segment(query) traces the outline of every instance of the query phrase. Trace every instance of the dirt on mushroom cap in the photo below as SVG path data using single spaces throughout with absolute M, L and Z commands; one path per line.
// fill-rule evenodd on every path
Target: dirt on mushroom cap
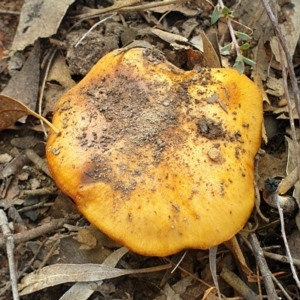
M 88 220 L 109 236 L 140 254 L 162 256 L 171 254 L 187 248 L 207 249 L 229 239 L 244 226 L 252 210 L 254 202 L 253 175 L 253 161 L 260 144 L 262 116 L 262 100 L 258 88 L 245 76 L 229 69 L 204 69 L 199 72 L 192 71 L 184 72 L 165 60 L 158 50 L 136 48 L 121 53 L 113 52 L 103 57 L 83 80 L 60 99 L 53 117 L 53 124 L 61 131 L 60 135 L 50 134 L 47 144 L 47 159 L 50 170 L 59 187 L 76 202 L 78 208 Z

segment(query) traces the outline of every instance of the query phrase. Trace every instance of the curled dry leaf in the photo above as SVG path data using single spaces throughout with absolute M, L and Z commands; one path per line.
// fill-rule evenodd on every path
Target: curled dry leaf
M 17 100 L 10 97 L 4 95 L 0 95 L 0 130 L 1 130 L 5 129 L 14 124 L 17 120 L 26 115 L 32 115 L 39 119 L 45 123 L 54 130 L 57 135 L 59 132 L 50 122 L 35 112 L 30 109 L 25 105 Z
M 164 270 L 170 268 L 172 264 L 168 264 L 154 267 L 141 269 L 131 269 L 129 270 L 110 267 L 104 265 L 92 264 L 57 264 L 42 268 L 39 272 L 33 272 L 24 277 L 18 288 L 22 290 L 19 295 L 23 296 L 42 289 L 48 287 L 68 282 L 79 282 L 96 281 L 114 278 L 125 275 L 134 274 L 153 272 Z

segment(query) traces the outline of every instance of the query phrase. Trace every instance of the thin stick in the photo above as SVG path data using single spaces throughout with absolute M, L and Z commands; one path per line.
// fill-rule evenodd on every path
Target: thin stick
M 93 29 L 102 23 L 115 16 L 117 14 L 116 12 L 111 15 L 101 20 L 93 25 L 79 40 L 75 45 L 75 48 L 80 44 Z
M 226 18 L 227 25 L 229 30 L 233 45 L 234 45 L 236 53 L 237 53 L 237 56 L 241 54 L 240 49 L 240 48 L 236 39 L 235 33 L 233 27 L 231 23 L 231 20 L 228 18 Z M 225 7 L 223 1 L 224 0 L 218 0 L 218 2 L 222 10 Z
M 8 223 L 8 221 L 6 215 L 2 209 L 0 211 L 0 226 L 2 230 L 4 237 L 6 240 L 6 245 L 8 262 L 9 264 L 10 278 L 12 290 L 14 300 L 19 300 L 19 297 L 17 283 L 17 278 L 15 269 L 14 258 L 14 253 L 13 255 L 14 249 L 14 240 L 9 228 Z
M 227 283 L 237 291 L 247 300 L 260 300 L 260 297 L 256 294 L 234 273 L 225 267 L 224 266 L 220 275 Z
M 268 252 L 264 250 L 263 252 L 265 257 L 267 257 L 280 262 L 283 263 L 290 263 L 289 258 L 286 256 L 270 252 Z M 300 259 L 292 258 L 292 260 L 293 264 L 298 266 L 299 268 L 300 266 Z
M 284 242 L 286 250 L 286 254 L 288 258 L 290 265 L 291 270 L 293 275 L 293 277 L 299 289 L 300 289 L 300 284 L 298 276 L 293 263 L 293 260 L 289 247 L 286 234 L 285 231 L 284 220 L 283 211 L 280 205 L 279 200 L 277 203 L 277 207 L 279 214 L 281 222 L 281 229 L 282 235 Z
M 26 149 L 25 151 L 26 155 L 31 162 L 32 162 L 41 170 L 47 175 L 51 178 L 52 178 L 51 174 L 45 161 L 37 154 L 31 149 Z
M 272 280 L 271 273 L 266 262 L 263 252 L 259 244 L 259 242 L 255 234 L 253 233 L 251 234 L 250 235 L 250 241 L 252 248 L 252 250 L 255 256 L 258 265 L 262 275 L 265 285 L 266 290 L 268 297 L 268 299 L 276 299 L 278 298 L 276 292 L 275 287 Z
M 280 289 L 286 298 L 288 300 L 293 300 L 289 295 L 281 284 L 273 274 L 271 275 L 273 280 Z
M 0 13 L 1 14 L 6 14 L 19 15 L 22 13 L 17 11 L 3 10 L 1 8 Z
M 48 233 L 56 230 L 63 226 L 66 222 L 66 219 L 62 218 L 60 219 L 54 219 L 49 222 L 35 228 L 22 232 L 13 235 L 13 236 L 15 244 L 17 244 L 28 241 L 46 234 Z M 6 243 L 4 238 L 0 238 L 0 246 L 2 246 Z
M 57 48 L 55 48 L 53 49 L 48 61 L 42 82 L 40 90 L 40 93 L 38 101 L 38 112 L 41 117 L 42 115 L 42 100 L 43 98 L 46 81 L 49 73 L 50 67 L 52 64 L 52 62 L 57 50 Z M 44 122 L 58 134 L 59 132 L 49 121 L 45 119 L 42 121 L 41 119 L 41 124 L 45 135 L 47 138 L 47 132 L 44 126 L 43 122 Z
M 178 3 L 187 1 L 185 0 L 164 0 L 166 1 L 156 2 L 152 2 L 140 5 L 132 6 L 128 6 L 125 1 L 118 1 L 121 3 L 118 5 L 113 5 L 109 7 L 102 9 L 90 9 L 90 12 L 82 14 L 76 16 L 76 18 L 81 18 L 81 22 L 82 21 L 89 18 L 94 18 L 106 13 L 119 12 L 117 13 L 123 12 L 127 12 L 139 10 L 145 10 L 157 7 L 169 5 Z

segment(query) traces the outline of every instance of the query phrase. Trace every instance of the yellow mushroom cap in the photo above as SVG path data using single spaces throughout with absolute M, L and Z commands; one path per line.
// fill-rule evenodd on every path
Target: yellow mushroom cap
M 231 69 L 203 69 L 199 72 L 182 70 L 167 62 L 159 50 L 136 48 L 121 53 L 115 51 L 103 57 L 80 83 L 64 95 L 57 103 L 53 118 L 53 125 L 62 132 L 59 136 L 50 131 L 46 153 L 49 168 L 59 188 L 74 200 L 80 212 L 93 224 L 113 239 L 123 244 L 135 252 L 143 255 L 164 256 L 189 248 L 198 249 L 207 249 L 231 238 L 243 227 L 250 215 L 254 204 L 254 157 L 260 146 L 262 117 L 262 97 L 256 85 L 248 78 Z

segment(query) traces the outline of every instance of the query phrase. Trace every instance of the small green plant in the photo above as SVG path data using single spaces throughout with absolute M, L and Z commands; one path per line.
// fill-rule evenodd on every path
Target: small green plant
M 220 17 L 224 17 L 233 18 L 232 13 L 229 8 L 225 6 L 221 9 L 222 8 L 218 5 L 216 5 L 212 14 L 211 19 L 211 23 L 212 25 L 216 23 Z
M 211 16 L 211 24 L 214 24 L 222 17 L 226 18 L 232 39 L 232 42 L 221 48 L 221 52 L 229 51 L 230 49 L 235 48 L 237 53 L 237 57 L 233 66 L 240 74 L 244 73 L 245 68 L 245 64 L 252 66 L 256 63 L 254 61 L 244 56 L 242 52 L 250 48 L 250 44 L 251 36 L 245 33 L 233 30 L 232 26 L 231 21 L 233 21 L 233 15 L 229 8 L 225 6 L 221 7 L 221 5 L 216 5 Z

